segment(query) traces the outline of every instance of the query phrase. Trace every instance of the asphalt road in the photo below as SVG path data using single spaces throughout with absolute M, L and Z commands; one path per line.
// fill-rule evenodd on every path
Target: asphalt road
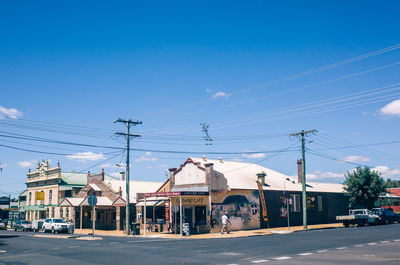
M 85 241 L 73 239 L 62 239 L 33 237 L 34 233 L 24 232 L 0 231 L 0 264 L 55 264 L 59 265 L 66 264 L 400 264 L 400 223 L 391 225 L 354 228 L 341 228 L 325 230 L 318 230 L 288 234 L 241 238 L 211 239 L 177 239 L 105 237 L 100 241 Z

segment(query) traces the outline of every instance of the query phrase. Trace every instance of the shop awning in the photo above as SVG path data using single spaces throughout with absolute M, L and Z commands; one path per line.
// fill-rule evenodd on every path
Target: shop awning
M 146 206 L 154 206 L 160 201 L 146 201 Z M 136 206 L 145 206 L 145 205 L 144 201 L 137 203 Z
M 46 211 L 46 208 L 42 207 L 44 206 L 36 205 L 27 205 L 29 206 L 24 206 L 26 211 Z

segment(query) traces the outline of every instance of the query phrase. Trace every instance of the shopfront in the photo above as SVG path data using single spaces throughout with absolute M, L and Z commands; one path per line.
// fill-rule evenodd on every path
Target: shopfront
M 158 229 L 159 232 L 170 230 L 169 231 L 181 234 L 183 224 L 188 224 L 191 233 L 202 233 L 209 232 L 209 226 L 208 217 L 210 212 L 208 192 L 180 192 L 170 192 L 144 193 L 143 198 L 137 205 L 141 208 L 139 217 L 143 218 L 141 222 L 143 225 L 144 231 L 149 230 L 149 226 L 151 226 L 165 224 Z

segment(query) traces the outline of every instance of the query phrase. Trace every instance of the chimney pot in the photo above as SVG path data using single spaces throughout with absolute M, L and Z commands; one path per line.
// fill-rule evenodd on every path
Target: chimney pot
M 203 155 L 202 157 L 203 161 L 206 161 L 206 156 Z
M 261 183 L 261 184 L 265 184 L 266 183 L 265 181 L 266 173 L 264 172 L 260 172 L 262 173 L 257 173 L 257 181 Z
M 218 161 L 222 163 L 223 161 L 221 156 L 220 158 L 219 156 Z
M 125 180 L 125 173 L 126 172 L 122 171 L 120 173 L 120 180 Z

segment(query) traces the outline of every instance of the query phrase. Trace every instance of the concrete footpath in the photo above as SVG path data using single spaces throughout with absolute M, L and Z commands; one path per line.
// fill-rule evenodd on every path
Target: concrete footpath
M 301 226 L 294 226 L 289 229 L 286 227 L 280 227 L 268 229 L 242 230 L 236 231 L 232 231 L 228 234 L 214 233 L 201 234 L 191 235 L 188 237 L 173 234 L 169 233 L 164 233 L 146 232 L 146 235 L 143 235 L 143 231 L 141 231 L 141 235 L 137 235 L 135 236 L 131 235 L 127 236 L 121 231 L 117 231 L 95 230 L 95 236 L 116 236 L 127 237 L 150 238 L 159 238 L 174 239 L 172 238 L 180 239 L 184 238 L 197 239 L 225 238 L 261 236 L 275 234 L 286 234 L 288 233 L 305 231 L 323 229 L 331 229 L 340 227 L 344 227 L 342 223 L 333 223 L 329 224 L 309 225 L 306 230 Z M 75 235 L 84 235 L 86 236 L 93 231 L 90 229 L 75 229 Z

